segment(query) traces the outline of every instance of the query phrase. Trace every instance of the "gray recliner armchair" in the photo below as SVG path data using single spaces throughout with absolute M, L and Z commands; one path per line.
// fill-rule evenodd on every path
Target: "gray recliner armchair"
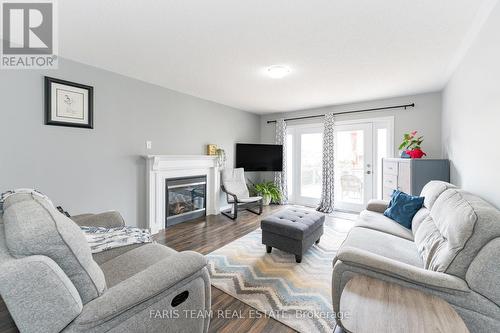
M 340 314 L 342 310 L 340 301 L 344 288 L 350 279 L 357 275 L 363 275 L 419 290 L 439 297 L 447 301 L 463 319 L 471 332 L 500 332 L 500 288 L 498 284 L 500 276 L 500 211 L 477 196 L 457 188 L 451 184 L 439 181 L 431 181 L 423 188 L 421 196 L 425 197 L 423 206 L 413 218 L 410 230 L 383 215 L 389 203 L 381 201 L 371 201 L 366 210 L 362 212 L 335 256 L 332 280 L 332 299 L 334 311 Z
M 165 246 L 153 243 L 126 246 L 92 255 L 83 233 L 75 222 L 84 225 L 111 227 L 124 226 L 124 221 L 118 213 L 88 214 L 74 217 L 74 222 L 56 210 L 47 198 L 33 192 L 15 194 L 8 197 L 3 204 L 3 212 L 0 216 L 0 293 L 20 331 L 27 332 L 207 332 L 210 319 L 210 283 L 205 258 L 200 254 L 188 251 L 179 253 Z

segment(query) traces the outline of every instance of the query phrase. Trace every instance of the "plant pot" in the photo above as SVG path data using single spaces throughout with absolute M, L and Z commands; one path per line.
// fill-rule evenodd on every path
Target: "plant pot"
M 402 152 L 401 150 L 401 154 L 400 157 L 403 158 L 411 158 L 410 155 L 407 154 L 407 151 L 403 150 Z
M 262 196 L 263 204 L 264 206 L 268 206 L 270 204 L 271 200 L 271 196 L 269 195 L 264 195 Z
M 406 154 L 410 156 L 410 158 L 415 159 L 419 159 L 426 155 L 426 153 L 422 151 L 423 150 L 416 148 L 418 149 L 408 150 L 407 149 Z

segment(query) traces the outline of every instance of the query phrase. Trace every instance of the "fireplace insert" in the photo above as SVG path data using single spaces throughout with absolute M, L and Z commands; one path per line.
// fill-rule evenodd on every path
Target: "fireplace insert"
M 206 215 L 206 176 L 195 176 L 191 177 L 186 177 L 166 179 L 166 215 L 165 227 L 202 217 Z

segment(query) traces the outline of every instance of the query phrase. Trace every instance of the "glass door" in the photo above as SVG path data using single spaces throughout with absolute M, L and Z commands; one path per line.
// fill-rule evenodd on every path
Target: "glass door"
M 322 157 L 323 135 L 323 124 L 315 124 L 313 125 L 304 125 L 289 127 L 287 131 L 287 159 L 288 191 L 290 203 L 308 206 L 316 206 L 319 202 L 321 197 L 322 181 Z
M 369 199 L 373 198 L 372 144 L 372 125 L 368 123 L 360 123 L 362 124 L 340 125 L 336 125 L 335 134 L 335 206 L 337 209 L 353 211 L 361 211 Z
M 392 157 L 393 143 L 393 117 L 338 121 L 335 126 L 335 141 L 334 145 L 335 159 L 334 181 L 335 209 L 358 212 L 364 209 L 368 201 L 373 198 L 381 198 L 382 189 L 381 178 L 381 158 Z M 321 200 L 322 179 L 323 124 L 310 124 L 308 125 L 290 125 L 287 130 L 287 180 L 289 203 L 308 206 L 317 206 Z
M 369 200 L 376 198 L 381 198 L 382 192 L 381 174 L 382 158 L 392 157 L 393 137 L 393 118 L 375 118 L 362 120 L 338 122 L 335 128 L 335 209 L 359 212 L 364 209 Z

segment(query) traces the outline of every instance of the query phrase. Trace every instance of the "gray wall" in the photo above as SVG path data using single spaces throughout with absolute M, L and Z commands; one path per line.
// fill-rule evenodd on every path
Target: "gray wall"
M 441 140 L 441 114 L 442 102 L 441 93 L 436 93 L 432 93 L 401 97 L 387 99 L 353 104 L 335 106 L 301 111 L 283 114 L 275 114 L 267 115 L 261 118 L 261 138 L 263 143 L 270 143 L 274 142 L 275 124 L 266 124 L 266 121 L 283 117 L 287 118 L 328 113 L 329 112 L 339 112 L 351 110 L 371 108 L 383 106 L 408 104 L 414 102 L 417 106 L 406 110 L 400 109 L 345 115 L 340 115 L 335 118 L 338 120 L 344 120 L 381 117 L 394 116 L 395 144 L 394 150 L 397 155 L 397 148 L 405 132 L 409 132 L 413 130 L 418 130 L 420 134 L 425 136 L 425 140 L 422 147 L 429 157 L 438 158 L 442 157 Z M 294 123 L 299 123 L 304 121 L 294 121 Z M 316 118 L 316 122 L 321 121 Z
M 72 213 L 95 212 L 106 210 L 119 210 L 129 224 L 144 226 L 146 212 L 145 161 L 139 156 L 146 154 L 205 154 L 205 144 L 212 143 L 222 146 L 228 154 L 228 165 L 233 165 L 235 142 L 260 142 L 259 116 L 173 91 L 79 63 L 61 59 L 58 70 L 44 71 L 0 71 L 0 137 L 2 144 L 2 151 L 0 155 L 0 191 L 22 187 L 35 188 L 49 195 L 57 205 L 61 205 Z M 43 79 L 45 75 L 94 86 L 94 130 L 43 125 Z M 152 140 L 153 149 L 146 151 L 145 140 Z
M 500 208 L 500 194 L 499 190 L 500 180 L 499 164 L 500 160 L 500 151 L 498 147 L 500 122 L 500 4 L 497 4 L 475 41 L 444 90 L 443 99 L 443 147 L 444 153 L 451 161 L 451 173 L 452 181 L 466 190 L 476 193 Z

